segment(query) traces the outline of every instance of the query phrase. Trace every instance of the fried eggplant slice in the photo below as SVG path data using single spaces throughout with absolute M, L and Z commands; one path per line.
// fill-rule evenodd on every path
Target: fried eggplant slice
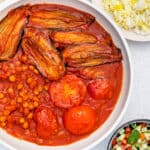
M 63 57 L 68 66 L 75 67 L 82 67 L 95 66 L 108 63 L 118 62 L 122 60 L 122 56 L 120 50 L 118 49 L 114 49 L 107 45 L 103 44 L 84 44 L 80 45 L 72 46 L 66 48 L 63 52 Z
M 72 62 L 69 63 L 69 66 L 76 67 L 80 67 L 95 66 L 104 64 L 109 63 L 119 62 L 120 60 L 120 58 L 116 57 L 118 58 L 113 58 L 115 57 L 111 58 L 91 58 L 85 59 L 83 62 L 81 59 L 76 61 Z
M 47 9 L 42 10 L 36 9 L 38 10 L 31 10 L 29 14 L 30 14 L 29 22 L 28 26 L 31 27 L 43 28 L 56 29 L 71 29 L 84 26 L 89 25 L 95 21 L 95 19 L 94 17 L 90 15 L 85 13 L 81 13 L 80 15 L 75 13 L 75 12 L 63 10 L 45 10 Z
M 26 38 L 26 37 L 31 39 L 33 41 L 38 44 L 39 48 L 39 51 L 40 49 L 42 53 L 43 52 L 49 54 L 51 53 L 49 52 L 52 52 L 57 53 L 57 52 L 53 47 L 51 44 L 51 42 L 49 38 L 48 31 L 49 30 L 41 30 L 33 28 L 25 28 L 24 31 L 24 37 L 22 38 Z M 47 53 L 48 52 L 50 53 Z
M 93 35 L 89 33 L 84 32 L 70 31 L 54 31 L 53 33 L 52 31 L 51 37 L 53 41 L 58 43 L 65 44 L 77 44 L 92 43 L 90 44 L 94 43 L 93 44 L 97 42 L 97 38 Z
M 23 6 L 25 7 L 21 7 L 10 12 L 9 13 L 0 23 L 0 60 L 7 60 L 15 55 L 16 51 L 17 51 L 17 47 L 19 43 L 23 29 L 27 22 L 27 15 L 26 11 L 27 11 L 29 7 L 27 6 Z
M 64 20 L 65 22 L 76 21 L 83 21 L 81 17 L 77 17 L 66 11 L 62 10 L 54 10 L 50 11 L 46 10 L 35 10 L 37 11 L 32 11 L 31 10 L 30 15 L 35 17 L 49 19 L 53 19 Z
M 67 67 L 67 71 L 76 75 L 84 79 L 91 80 L 93 79 L 104 78 L 104 74 L 103 70 L 99 69 L 96 65 L 96 67 L 83 67 L 77 68 Z
M 52 4 L 39 4 L 41 5 L 36 4 L 38 5 L 33 5 L 31 8 L 30 15 L 33 16 L 41 18 L 53 19 L 56 18 L 54 19 L 59 19 L 63 20 L 67 22 L 72 21 L 83 21 L 88 25 L 89 25 L 95 21 L 95 17 L 90 14 L 86 12 L 81 11 L 74 8 L 63 6 L 61 6 L 61 9 L 58 5 Z
M 88 80 L 92 80 L 102 78 L 110 78 L 108 79 L 112 78 L 112 79 L 116 76 L 116 72 L 118 71 L 120 65 L 118 64 L 120 63 L 111 63 L 113 64 L 108 64 L 95 66 L 91 67 L 81 67 L 77 68 L 71 67 L 67 67 L 67 72 L 73 74 L 74 74 L 81 78 Z M 110 74 L 110 69 L 113 68 L 113 69 Z
M 25 30 L 25 35 L 22 42 L 22 47 L 24 51 L 29 58 L 33 65 L 34 65 L 38 68 L 42 75 L 50 80 L 57 80 L 61 77 L 62 77 L 65 71 L 64 65 L 60 57 L 59 58 L 59 53 L 53 48 L 47 34 L 38 30 L 30 28 Z
M 56 19 L 50 19 L 40 18 L 32 16 L 29 18 L 29 22 L 28 27 L 44 28 L 53 29 L 71 29 L 79 27 L 85 25 L 85 23 L 81 21 L 79 22 L 74 22 L 76 21 L 70 22 L 65 22 L 64 20 Z

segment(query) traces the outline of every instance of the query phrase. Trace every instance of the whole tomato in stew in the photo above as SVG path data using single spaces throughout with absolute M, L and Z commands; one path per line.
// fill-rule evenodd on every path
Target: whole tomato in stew
M 51 109 L 45 106 L 39 106 L 36 110 L 34 114 L 34 119 L 37 124 L 37 133 L 39 137 L 44 138 L 48 138 L 52 135 L 56 134 L 58 130 L 58 124 L 57 119 L 55 115 L 52 110 L 49 110 Z
M 64 118 L 64 124 L 66 129 L 72 133 L 76 135 L 80 135 L 85 134 L 90 132 L 94 129 L 96 121 L 97 121 L 97 115 L 94 109 L 93 110 L 90 106 L 86 106 L 82 105 L 80 106 L 79 106 L 71 108 L 66 112 L 65 111 Z
M 65 75 L 64 77 L 59 80 L 52 83 L 50 88 L 49 91 L 51 98 L 52 101 L 56 106 L 64 108 L 68 108 L 79 105 L 84 99 L 86 94 L 86 86 L 82 80 L 76 76 L 74 75 Z
M 111 80 L 105 79 L 95 79 L 97 80 L 93 80 L 89 82 L 87 88 L 89 95 L 93 98 L 97 100 L 102 99 L 108 99 L 112 98 L 113 94 L 113 87 L 110 81 Z

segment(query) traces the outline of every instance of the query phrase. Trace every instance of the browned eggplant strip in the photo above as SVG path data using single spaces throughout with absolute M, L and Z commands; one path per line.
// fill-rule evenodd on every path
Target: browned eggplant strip
M 85 22 L 82 21 L 78 22 L 73 21 L 69 22 L 65 22 L 64 20 L 56 19 L 50 19 L 40 18 L 32 16 L 29 18 L 29 22 L 28 27 L 44 28 L 53 29 L 70 29 L 78 27 L 85 25 Z
M 14 10 L 9 13 L 0 23 L 0 60 L 7 60 L 15 55 L 19 41 L 23 28 L 27 22 L 27 16 L 26 12 L 28 8 L 29 7 L 25 6 Z
M 75 67 L 87 67 L 100 65 L 104 64 L 117 62 L 121 61 L 120 58 L 114 58 L 116 59 L 112 58 L 111 59 L 107 58 L 109 59 L 105 58 L 106 59 L 101 58 L 97 58 L 95 59 L 87 59 L 83 61 L 85 62 L 70 62 L 69 61 L 68 66 Z
M 116 72 L 119 68 L 117 67 L 119 67 L 119 63 L 116 63 L 112 64 L 108 64 L 96 66 L 90 67 L 81 67 L 77 68 L 71 67 L 67 67 L 67 71 L 70 73 L 72 73 L 84 79 L 88 80 L 102 78 L 110 78 L 115 77 L 116 73 Z M 115 68 L 113 69 L 110 73 L 111 68 Z
M 43 4 L 41 5 L 36 5 L 32 6 L 30 15 L 35 17 L 49 19 L 56 19 L 60 20 L 59 19 L 64 21 L 67 22 L 73 21 L 74 22 L 85 22 L 83 23 L 89 25 L 95 21 L 95 17 L 90 14 L 87 13 L 79 10 L 73 9 L 75 8 L 65 7 L 67 6 L 63 7 L 62 5 L 61 9 L 56 5 Z
M 105 77 L 104 74 L 103 70 L 98 68 L 99 67 L 89 67 L 77 68 L 67 67 L 67 71 L 77 75 L 78 76 L 84 79 L 88 79 L 89 80 L 93 79 L 104 78 Z
M 77 17 L 73 15 L 66 11 L 62 10 L 54 10 L 50 11 L 46 10 L 39 10 L 35 11 L 31 11 L 30 13 L 30 16 L 38 17 L 38 18 L 53 19 L 58 19 L 63 20 L 67 22 L 72 21 L 83 21 L 81 17 Z
M 97 38 L 93 35 L 85 32 L 79 32 L 75 31 L 71 32 L 72 31 L 67 32 L 63 31 L 55 31 L 57 32 L 53 32 L 51 35 L 51 37 L 55 43 L 56 42 L 66 44 L 76 44 L 91 43 L 95 43 L 97 42 Z
M 63 56 L 65 60 L 69 58 L 70 59 L 77 59 L 91 57 L 95 57 L 101 54 L 111 54 L 113 52 L 111 48 L 112 47 L 110 47 L 107 45 L 101 44 L 103 45 L 95 44 L 83 44 L 85 45 L 71 46 L 67 48 L 63 51 Z
M 38 68 L 42 75 L 46 77 L 50 80 L 58 80 L 64 73 L 65 69 L 62 61 L 59 56 L 58 52 L 52 47 L 49 38 L 48 40 L 48 35 L 44 34 L 44 33 L 39 31 L 35 29 L 30 28 L 25 30 L 25 35 L 22 43 L 22 47 L 24 51 L 28 56 L 31 60 L 34 65 Z
M 3 53 L 2 54 L 0 57 L 1 60 L 6 60 L 11 57 L 15 55 L 17 48 L 18 44 L 18 40 L 19 40 L 21 35 L 21 31 L 19 30 L 17 29 L 21 29 L 22 31 L 22 29 L 24 26 L 26 22 L 26 18 L 23 18 L 17 22 L 16 26 L 10 35 L 5 46 L 5 52 Z
M 48 53 L 52 52 L 56 54 L 57 54 L 57 53 L 56 49 L 55 51 L 52 45 L 51 44 L 48 34 L 49 34 L 47 30 L 41 30 L 43 31 L 33 28 L 25 28 L 24 31 L 25 31 L 24 38 L 27 37 L 31 39 L 33 41 L 39 46 L 39 50 L 41 50 L 42 48 L 43 52 L 42 50 L 43 54 L 45 51 L 45 53 L 50 52 Z
M 116 49 L 116 51 L 107 45 L 91 44 L 87 44 L 85 45 L 73 46 L 66 48 L 63 52 L 63 57 L 65 61 L 68 65 L 68 66 L 75 67 L 81 67 L 94 66 L 103 64 L 107 63 L 118 62 L 122 60 L 121 52 L 120 51 Z M 116 52 L 117 51 L 119 52 Z

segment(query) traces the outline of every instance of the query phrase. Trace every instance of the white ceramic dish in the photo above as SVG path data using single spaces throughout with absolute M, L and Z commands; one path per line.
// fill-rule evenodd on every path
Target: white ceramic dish
M 135 32 L 124 30 L 124 29 L 120 27 L 124 37 L 129 40 L 136 41 L 142 41 L 140 42 L 145 41 L 150 41 L 150 35 L 146 35 L 146 36 L 138 34 L 135 33 Z M 111 15 L 112 14 L 110 14 L 104 10 L 103 6 L 102 5 L 102 0 L 91 0 L 92 2 L 97 8 L 98 9 L 104 12 L 108 18 L 112 19 L 114 21 Z
M 28 150 L 26 149 L 33 150 L 54 150 L 52 149 L 59 150 L 75 150 L 86 149 L 86 150 L 91 148 L 100 142 L 108 136 L 115 128 L 118 124 L 124 113 L 129 102 L 129 98 L 128 98 L 131 87 L 132 75 L 131 63 L 129 51 L 128 46 L 125 40 L 122 36 L 120 32 L 114 23 L 108 19 L 107 18 L 101 11 L 90 4 L 89 2 L 80 0 L 48 0 L 25 0 L 27 1 L 19 0 L 5 0 L 0 6 L 0 19 L 1 19 L 6 15 L 8 11 L 21 5 L 29 3 L 33 4 L 38 3 L 52 3 L 61 4 L 77 8 L 78 9 L 85 11 L 87 11 L 96 17 L 97 21 L 110 33 L 116 45 L 120 48 L 121 48 L 123 57 L 123 69 L 124 67 L 123 76 L 123 84 L 119 99 L 117 104 L 113 112 L 106 122 L 98 129 L 92 134 L 86 138 L 72 144 L 63 146 L 57 146 L 53 147 L 47 146 L 39 146 L 33 143 L 25 142 L 27 141 L 20 140 L 8 134 L 4 131 L 0 130 L 0 141 L 11 149 L 24 150 Z

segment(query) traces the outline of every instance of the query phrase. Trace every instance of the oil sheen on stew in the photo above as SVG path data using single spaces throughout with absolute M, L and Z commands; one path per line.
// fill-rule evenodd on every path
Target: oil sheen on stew
M 87 13 L 66 6 L 46 4 L 38 4 L 36 5 L 28 5 L 17 8 L 10 11 L 5 18 L 0 21 L 0 127 L 15 137 L 41 145 L 63 145 L 72 143 L 86 137 L 97 129 L 106 121 L 116 105 L 122 84 L 122 59 L 121 50 L 115 46 L 109 33 L 97 22 L 95 17 Z

